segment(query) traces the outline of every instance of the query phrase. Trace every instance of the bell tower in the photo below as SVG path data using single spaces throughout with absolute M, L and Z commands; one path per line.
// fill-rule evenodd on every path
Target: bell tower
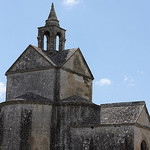
M 47 40 L 46 45 L 46 49 L 45 49 L 47 52 L 56 51 L 56 39 L 58 36 L 59 40 L 59 44 L 58 51 L 60 51 L 64 50 L 65 46 L 65 40 L 66 42 L 65 36 L 65 32 L 66 30 L 60 27 L 59 22 L 57 18 L 56 13 L 54 8 L 54 4 L 52 2 L 51 10 L 47 20 L 46 21 L 45 26 L 43 27 L 39 27 L 38 30 L 38 47 L 42 49 L 43 51 L 44 49 L 44 36 L 45 36 Z

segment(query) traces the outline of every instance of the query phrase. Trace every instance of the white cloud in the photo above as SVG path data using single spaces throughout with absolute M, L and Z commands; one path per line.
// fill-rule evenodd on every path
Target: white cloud
M 112 81 L 109 79 L 107 78 L 104 78 L 100 79 L 98 82 L 97 80 L 95 84 L 100 86 L 111 85 Z
M 4 83 L 0 82 L 0 98 L 2 98 L 4 93 L 6 92 L 6 85 L 5 87 Z
M 64 0 L 63 3 L 65 6 L 69 6 L 70 7 L 79 3 L 80 3 L 80 0 Z

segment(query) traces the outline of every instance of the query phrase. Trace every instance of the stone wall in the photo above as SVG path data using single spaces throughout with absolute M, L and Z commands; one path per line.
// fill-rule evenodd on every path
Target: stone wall
M 75 128 L 77 127 L 71 128 L 71 132 L 72 136 L 71 138 L 72 142 L 72 150 L 134 150 L 134 144 L 133 146 L 134 136 L 134 130 L 133 126 L 125 125 L 118 125 L 114 126 L 112 125 L 92 126 L 93 125 L 86 127 L 81 127 Z
M 139 119 L 138 117 L 137 123 L 143 126 L 146 126 L 150 128 L 150 122 L 149 115 L 147 111 L 146 107 L 144 107 L 141 113 Z
M 138 126 L 140 127 L 134 127 L 134 135 L 135 133 L 134 139 L 134 143 L 135 147 L 134 150 L 141 150 L 141 144 L 143 140 L 146 142 L 148 150 L 150 149 L 150 128 L 146 128 L 141 126 L 142 127 Z
M 13 102 L 15 103 L 10 103 L 10 106 L 7 101 L 5 104 L 1 102 L 1 107 L 2 121 L 0 118 L 0 125 L 1 129 L 0 131 L 2 135 L 0 136 L 1 140 L 0 143 L 0 149 L 3 150 L 50 150 L 50 132 L 51 120 L 52 106 L 50 105 L 29 103 L 29 104 L 17 101 Z
M 71 72 L 60 69 L 60 99 L 62 99 L 72 96 L 77 95 L 75 96 L 79 96 L 83 98 L 91 101 L 92 99 L 92 79 L 76 74 Z
M 11 74 L 7 76 L 7 85 L 6 98 L 7 102 L 9 100 L 11 100 L 17 97 L 25 94 L 29 92 L 39 95 L 45 98 L 53 100 L 54 94 L 55 73 L 54 69 L 49 69 L 47 70 L 36 71 L 21 73 Z
M 96 124 L 100 123 L 100 111 L 99 106 L 94 105 L 90 104 L 69 104 L 65 103 L 67 104 L 59 104 L 53 107 L 53 119 L 51 130 L 53 132 L 51 135 L 51 149 L 54 150 L 71 150 L 71 134 L 70 127 L 74 125 L 79 125 L 79 124 L 83 125 L 88 124 Z M 75 150 L 79 150 L 81 149 L 77 149 Z

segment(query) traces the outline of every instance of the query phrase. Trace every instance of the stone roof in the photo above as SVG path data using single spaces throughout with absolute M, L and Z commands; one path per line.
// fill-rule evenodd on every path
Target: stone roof
M 86 61 L 83 56 L 79 48 L 75 48 L 59 51 L 54 50 L 52 51 L 46 51 L 41 49 L 41 48 L 31 45 L 29 45 L 26 49 L 13 64 L 7 71 L 6 74 L 7 76 L 8 73 L 15 72 L 14 69 L 12 72 L 12 68 L 16 65 L 19 60 L 26 52 L 27 51 L 31 48 L 35 50 L 37 52 L 51 64 L 52 66 L 57 67 L 61 67 L 74 55 L 76 51 L 79 51 L 81 53 L 81 57 L 82 57 L 84 62 L 87 67 L 88 71 L 89 69 L 90 76 L 93 80 L 94 78 L 87 63 L 86 62 Z M 24 67 L 23 72 L 25 69 Z
M 71 105 L 75 106 L 79 105 L 82 106 L 80 105 L 84 106 L 88 106 L 93 107 L 100 108 L 100 106 L 95 104 L 96 103 L 92 103 L 92 101 L 88 100 L 85 99 L 79 96 L 73 95 L 75 96 L 71 96 L 62 100 L 57 101 L 55 104 L 56 105 L 67 105 L 65 106 L 70 105 L 71 107 Z
M 79 49 L 77 48 L 70 49 L 59 51 L 43 51 L 42 49 L 32 45 L 31 46 L 36 50 L 51 63 L 55 66 L 59 67 L 63 66 L 64 63 L 68 61 L 68 59 Z
M 95 104 L 90 101 L 83 98 L 79 96 L 73 96 L 66 98 L 62 100 L 57 101 L 53 101 L 49 99 L 43 97 L 34 93 L 29 92 L 25 94 L 24 94 L 13 99 L 11 101 L 7 101 L 8 103 L 9 104 L 15 103 L 13 104 L 20 103 L 27 103 L 32 104 L 36 103 L 41 104 L 49 104 L 59 106 L 57 105 L 61 106 L 66 105 L 64 106 L 70 105 L 71 107 L 71 105 L 75 106 L 79 105 L 80 106 L 88 106 L 93 107 L 100 108 L 100 106 Z M 6 105 L 7 103 L 5 102 L 0 104 Z M 0 105 L 0 107 L 2 106 Z
M 13 64 L 7 71 L 6 74 L 6 76 L 8 72 L 11 72 L 11 68 L 13 68 L 13 67 L 24 54 L 27 50 L 31 47 L 42 56 L 51 64 L 52 64 L 52 66 L 56 67 L 60 67 L 64 65 L 71 57 L 78 49 L 79 51 L 79 48 L 75 48 L 61 51 L 45 51 L 38 47 L 31 45 L 29 45 L 26 49 Z
M 69 97 L 60 101 L 63 103 L 72 102 L 77 103 L 75 102 L 83 103 L 94 104 L 89 100 L 87 100 L 79 96 L 74 96 L 76 95 Z
M 48 99 L 36 94 L 29 92 L 25 94 L 17 97 L 12 100 L 20 100 L 33 101 L 43 101 L 48 102 L 52 101 Z
M 101 123 L 102 124 L 125 124 L 136 123 L 136 122 L 138 119 L 142 111 L 145 106 L 145 102 L 143 101 L 139 101 L 141 102 L 136 102 L 122 103 L 106 104 L 102 104 L 101 106 L 101 110 L 100 114 L 101 118 L 100 117 Z

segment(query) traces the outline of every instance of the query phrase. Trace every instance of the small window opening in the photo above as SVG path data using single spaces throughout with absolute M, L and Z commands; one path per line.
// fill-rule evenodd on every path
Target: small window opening
M 47 30 L 44 35 L 44 42 L 43 40 L 44 47 L 43 45 L 44 50 L 48 50 L 49 46 L 48 48 L 48 45 L 50 34 Z
M 59 39 L 60 41 L 59 35 L 57 35 L 56 40 L 56 50 L 59 51 Z
M 145 141 L 142 141 L 141 146 L 141 150 L 148 150 L 147 146 Z
M 44 50 L 47 50 L 47 37 L 48 36 L 44 35 Z

